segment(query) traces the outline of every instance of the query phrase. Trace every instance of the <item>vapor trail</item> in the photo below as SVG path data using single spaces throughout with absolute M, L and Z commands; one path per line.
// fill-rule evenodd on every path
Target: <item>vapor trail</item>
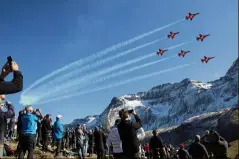
M 75 88 L 74 86 L 73 88 L 69 90 L 67 89 L 66 91 L 62 91 L 60 92 L 61 94 L 70 93 L 82 88 L 84 88 L 90 84 L 96 84 L 115 77 L 125 74 L 138 70 L 139 70 L 146 67 L 156 64 L 169 59 L 177 57 L 175 54 L 174 56 L 172 56 L 165 58 L 155 61 L 151 62 L 141 65 L 139 65 L 129 69 L 120 71 L 104 77 L 102 77 L 96 80 L 91 82 L 91 83 L 88 82 L 90 82 L 87 78 L 87 83 L 84 85 L 75 84 Z M 92 80 L 95 77 L 91 77 Z M 50 94 L 52 94 L 51 92 Z M 83 79 L 82 80 L 83 82 Z M 86 82 L 86 79 L 85 80 Z
M 91 74 L 84 76 L 84 77 L 69 81 L 70 82 L 63 84 L 65 85 L 55 87 L 55 88 L 51 90 L 53 91 L 49 91 L 45 92 L 44 90 L 37 94 L 41 94 L 40 95 L 36 97 L 41 98 L 42 98 L 46 96 L 50 95 L 56 92 L 63 90 L 65 90 L 73 86 L 76 86 L 83 83 L 80 83 L 86 81 L 90 82 L 90 79 L 93 79 L 104 74 L 114 71 L 121 68 L 138 62 L 156 55 L 156 53 L 154 52 L 147 55 L 142 56 L 138 58 L 121 63 L 97 72 L 96 73 L 94 72 Z M 169 47 L 168 46 L 168 50 L 170 50 L 186 44 L 190 42 L 183 42 L 183 43 Z
M 35 90 L 33 91 L 36 92 L 43 91 L 48 88 L 49 88 L 49 85 L 54 84 L 52 85 L 56 85 L 56 83 L 63 82 L 69 78 L 78 74 L 84 71 L 92 69 L 104 64 L 107 62 L 111 61 L 120 57 L 128 54 L 143 48 L 156 43 L 160 41 L 165 39 L 167 37 L 163 37 L 165 38 L 158 39 L 144 44 L 136 47 L 119 53 L 113 56 L 108 57 L 104 59 L 98 61 L 91 64 L 89 64 L 79 69 L 72 71 L 61 76 L 56 79 L 49 82 L 41 86 Z M 31 93 L 32 95 L 32 92 Z
M 174 25 L 180 22 L 185 20 L 184 18 L 177 21 L 171 23 L 162 27 L 158 28 L 155 29 L 148 32 L 147 32 L 135 37 L 128 40 L 112 46 L 104 50 L 92 55 L 79 60 L 69 64 L 43 77 L 36 81 L 25 90 L 23 91 L 21 95 L 25 94 L 28 91 L 37 85 L 61 72 L 62 72 L 72 67 L 79 66 L 83 64 L 94 60 L 95 59 L 107 54 L 108 53 L 116 50 L 120 48 L 130 44 L 136 41 L 144 38 L 162 30 Z
M 115 87 L 129 83 L 133 82 L 147 78 L 158 75 L 175 70 L 186 67 L 191 65 L 193 64 L 183 64 L 185 65 L 180 65 L 172 68 L 161 71 L 148 74 L 139 76 L 137 76 L 133 78 L 123 81 L 111 84 L 101 87 L 93 89 L 90 90 L 77 93 L 62 97 L 59 97 L 48 100 L 41 102 L 35 103 L 38 104 L 45 104 L 51 102 L 60 100 L 65 99 L 76 96 L 79 96 L 85 94 L 92 93 L 98 91 L 107 89 Z

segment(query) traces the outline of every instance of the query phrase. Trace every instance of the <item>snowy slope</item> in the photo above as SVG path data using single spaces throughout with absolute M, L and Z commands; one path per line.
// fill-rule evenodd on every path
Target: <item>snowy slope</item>
M 236 107 L 238 104 L 238 58 L 233 64 L 225 75 L 225 76 L 217 80 L 208 82 L 202 82 L 194 80 L 186 79 L 182 80 L 181 82 L 172 84 L 168 83 L 157 86 L 146 92 L 140 92 L 136 94 L 130 94 L 119 97 L 114 97 L 111 102 L 105 110 L 98 116 L 94 119 L 92 124 L 86 123 L 90 126 L 98 125 L 102 125 L 108 129 L 113 125 L 115 120 L 118 118 L 118 114 L 119 110 L 124 109 L 135 109 L 141 118 L 143 122 L 144 129 L 149 130 L 157 128 L 165 128 L 171 126 L 179 125 L 189 118 L 200 115 L 204 113 L 213 112 L 217 111 L 221 109 Z

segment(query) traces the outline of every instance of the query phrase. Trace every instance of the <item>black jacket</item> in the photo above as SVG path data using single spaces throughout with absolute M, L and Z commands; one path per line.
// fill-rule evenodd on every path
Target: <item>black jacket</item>
M 123 152 L 125 156 L 130 157 L 134 156 L 134 154 L 139 152 L 139 148 L 140 144 L 138 139 L 137 136 L 137 130 L 141 128 L 142 126 L 140 118 L 136 115 L 135 114 L 135 118 L 136 122 L 134 122 L 122 120 L 118 126 L 118 130 L 122 143 Z
M 5 132 L 5 130 L 7 129 L 6 125 L 7 127 L 7 123 L 6 123 L 8 118 L 10 118 L 14 117 L 15 114 L 14 109 L 12 105 L 8 105 L 8 109 L 7 112 L 3 112 L 0 108 L 0 132 Z
M 162 138 L 161 140 L 161 138 L 157 136 L 153 136 L 150 140 L 150 141 L 149 145 L 151 150 L 153 150 L 157 148 L 163 148 Z
M 177 154 L 179 159 L 190 159 L 190 156 L 187 150 L 183 149 L 179 149 L 178 153 Z
M 52 132 L 52 128 L 51 123 L 49 119 L 44 119 L 42 122 L 42 130 L 41 128 L 42 132 L 43 135 L 47 135 L 51 136 Z
M 102 131 L 98 130 L 96 131 L 94 131 L 94 141 L 95 147 L 97 151 L 100 150 L 104 150 L 104 135 Z
M 215 158 L 216 159 L 227 159 L 228 155 L 228 145 L 227 141 L 223 140 L 224 141 L 219 140 L 219 141 L 212 143 L 211 144 L 211 149 L 213 154 Z
M 192 157 L 192 159 L 208 159 L 209 157 L 208 153 L 205 147 L 200 143 L 195 142 L 193 143 L 192 143 L 190 147 L 188 153 L 189 151 L 189 153 Z
M 0 79 L 0 94 L 11 94 L 19 92 L 23 89 L 23 77 L 21 72 L 19 71 L 15 71 L 13 74 L 14 77 L 12 81 L 8 82 L 4 81 L 4 79 Z

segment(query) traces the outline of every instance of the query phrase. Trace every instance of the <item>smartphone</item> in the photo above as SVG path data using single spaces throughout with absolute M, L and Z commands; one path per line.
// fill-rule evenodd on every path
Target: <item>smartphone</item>
M 9 56 L 7 58 L 10 70 L 12 70 L 12 58 L 13 57 Z

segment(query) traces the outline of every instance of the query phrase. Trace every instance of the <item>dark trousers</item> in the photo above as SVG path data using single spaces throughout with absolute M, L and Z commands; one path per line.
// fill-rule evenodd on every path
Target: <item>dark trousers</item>
M 55 139 L 56 147 L 57 147 L 55 156 L 59 156 L 61 149 L 61 147 L 62 139 Z
M 97 148 L 96 152 L 97 150 L 97 159 L 103 159 L 104 154 L 104 150 L 100 148 L 100 149 Z
M 26 152 L 28 152 L 28 154 L 27 159 L 33 159 L 33 155 L 36 143 L 36 135 L 34 134 L 23 134 L 25 135 L 21 135 L 19 140 L 20 142 L 20 149 L 19 147 L 20 151 L 19 154 L 18 159 L 23 159 L 25 155 Z
M 49 134 L 43 134 L 42 137 L 43 147 L 43 151 L 47 151 L 48 145 L 50 144 L 50 140 L 51 138 Z
M 76 146 L 79 157 L 81 159 L 85 157 L 84 150 L 84 148 L 82 144 L 77 144 Z
M 37 143 L 38 145 L 41 144 L 42 138 L 42 134 L 41 130 L 38 130 L 37 133 Z

